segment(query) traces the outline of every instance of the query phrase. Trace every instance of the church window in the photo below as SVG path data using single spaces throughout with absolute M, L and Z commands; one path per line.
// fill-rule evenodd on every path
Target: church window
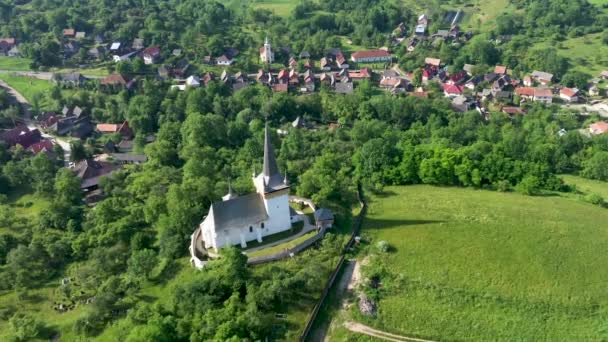
M 249 228 L 249 232 L 253 232 L 253 228 L 251 225 Z
M 261 224 L 261 228 L 264 228 L 264 223 L 262 222 Z

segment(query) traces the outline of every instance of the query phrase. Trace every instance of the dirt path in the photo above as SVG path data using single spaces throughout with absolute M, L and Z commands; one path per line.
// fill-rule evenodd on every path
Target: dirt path
M 16 103 L 22 107 L 26 121 L 31 119 L 31 107 L 29 103 L 25 97 L 15 89 L 5 82 L 4 80 L 0 79 L 0 87 L 6 90 L 9 95 Z
M 389 341 L 400 342 L 436 342 L 434 341 L 397 335 L 378 330 L 357 322 L 345 322 L 344 325 L 349 331 L 366 335 L 378 338 Z

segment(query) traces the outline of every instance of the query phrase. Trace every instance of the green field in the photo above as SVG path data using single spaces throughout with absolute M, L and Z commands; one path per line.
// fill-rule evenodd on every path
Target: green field
M 570 59 L 572 69 L 588 73 L 596 78 L 602 70 L 605 70 L 608 63 L 608 46 L 602 43 L 601 38 L 601 33 L 589 34 L 581 37 L 569 38 L 557 44 L 551 41 L 547 41 L 536 44 L 534 48 L 542 49 L 550 47 L 556 47 L 558 51 L 561 55 Z
M 12 73 L 0 73 L 0 79 L 4 80 L 8 84 L 24 96 L 28 101 L 32 101 L 35 93 L 40 92 L 45 92 L 51 89 L 53 85 L 50 81 L 42 80 L 36 78 L 23 76 L 19 76 Z
M 426 186 L 388 187 L 385 195 L 371 198 L 363 234 L 373 244 L 381 240 L 388 240 L 394 251 L 371 258 L 371 268 L 382 269 L 378 318 L 363 321 L 385 331 L 412 336 L 419 336 L 437 340 L 514 341 L 596 341 L 608 338 L 608 314 L 605 309 L 608 304 L 608 270 L 604 267 L 608 262 L 608 210 L 573 199 L 556 196 L 528 197 L 516 194 L 457 188 L 441 188 Z
M 594 193 L 599 195 L 603 197 L 604 199 L 608 199 L 608 183 L 600 181 L 588 179 L 581 177 L 570 175 L 561 175 L 560 178 L 562 178 L 566 184 L 572 185 L 576 186 L 576 190 L 582 194 L 586 195 Z
M 30 70 L 30 66 L 31 60 L 26 58 L 16 58 L 0 56 L 0 70 L 17 71 L 21 71 Z
M 276 15 L 284 17 L 290 15 L 298 2 L 294 0 L 259 0 L 253 2 L 255 8 L 267 9 L 275 13 Z

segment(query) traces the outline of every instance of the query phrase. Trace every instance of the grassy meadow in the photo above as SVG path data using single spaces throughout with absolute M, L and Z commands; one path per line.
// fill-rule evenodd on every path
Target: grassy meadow
M 502 193 L 459 188 L 442 188 L 427 186 L 388 187 L 384 195 L 371 198 L 368 214 L 364 222 L 363 236 L 374 244 L 382 240 L 388 241 L 393 248 L 389 253 L 370 257 L 371 265 L 366 271 L 377 270 L 381 284 L 378 317 L 374 319 L 358 317 L 363 322 L 389 332 L 438 340 L 501 341 L 525 340 L 578 341 L 602 340 L 608 338 L 608 314 L 605 309 L 608 304 L 608 272 L 605 267 L 608 262 L 608 210 L 575 199 L 556 196 L 530 197 L 512 193 Z M 347 336 L 341 329 L 337 330 L 338 335 Z
M 298 2 L 295 0 L 257 0 L 252 2 L 255 8 L 260 8 L 269 10 L 273 12 L 279 16 L 285 17 L 290 15 Z
M 545 41 L 537 44 L 533 47 L 541 50 L 549 47 L 556 47 L 559 54 L 570 59 L 572 65 L 572 69 L 588 73 L 596 78 L 602 70 L 605 70 L 608 63 L 608 46 L 602 43 L 601 38 L 601 33 L 596 33 L 574 38 L 569 38 L 561 42 L 556 43 L 552 41 Z
M 0 56 L 0 70 L 15 71 L 19 71 L 30 70 L 30 66 L 31 60 L 26 58 L 16 58 L 10 57 Z

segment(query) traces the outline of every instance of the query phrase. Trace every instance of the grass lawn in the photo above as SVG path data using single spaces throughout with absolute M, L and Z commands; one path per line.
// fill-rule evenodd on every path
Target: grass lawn
M 258 0 L 253 2 L 254 7 L 257 8 L 267 9 L 273 11 L 276 15 L 284 17 L 291 15 L 292 12 L 296 5 L 297 5 L 298 1 L 294 0 Z
M 30 70 L 30 66 L 31 60 L 26 58 L 16 58 L 0 56 L 0 70 L 19 71 L 23 71 Z
M 35 93 L 41 92 L 45 92 L 51 89 L 53 85 L 50 81 L 42 80 L 36 78 L 23 76 L 19 76 L 9 73 L 0 73 L 0 78 L 14 88 L 25 97 L 28 101 L 32 101 Z
M 608 199 L 608 182 L 599 181 L 595 180 L 587 179 L 582 177 L 571 175 L 561 175 L 560 178 L 562 178 L 566 184 L 575 185 L 578 191 L 585 195 L 593 193 L 599 194 L 606 199 Z
M 556 47 L 559 53 L 563 56 L 569 58 L 573 69 L 588 73 L 594 77 L 597 77 L 601 71 L 605 69 L 608 64 L 608 46 L 602 43 L 601 38 L 601 33 L 590 34 L 580 37 L 570 38 L 557 44 L 551 41 L 546 41 L 536 44 L 533 48 L 543 49 L 551 46 Z
M 388 187 L 385 195 L 371 198 L 363 234 L 373 244 L 381 240 L 387 240 L 395 250 L 371 259 L 375 269 L 383 268 L 378 315 L 376 319 L 364 319 L 365 323 L 390 332 L 426 337 L 436 340 L 499 341 L 587 341 L 607 339 L 606 323 L 608 318 L 605 308 L 608 304 L 608 270 L 605 266 L 608 262 L 608 210 L 572 199 L 560 197 L 528 197 L 512 193 L 502 193 L 460 188 L 443 188 L 427 186 Z
M 310 238 L 316 235 L 316 231 L 311 231 L 295 239 L 275 246 L 249 253 L 246 254 L 250 257 L 256 257 L 269 255 L 277 253 L 282 251 L 286 249 L 290 249 Z

